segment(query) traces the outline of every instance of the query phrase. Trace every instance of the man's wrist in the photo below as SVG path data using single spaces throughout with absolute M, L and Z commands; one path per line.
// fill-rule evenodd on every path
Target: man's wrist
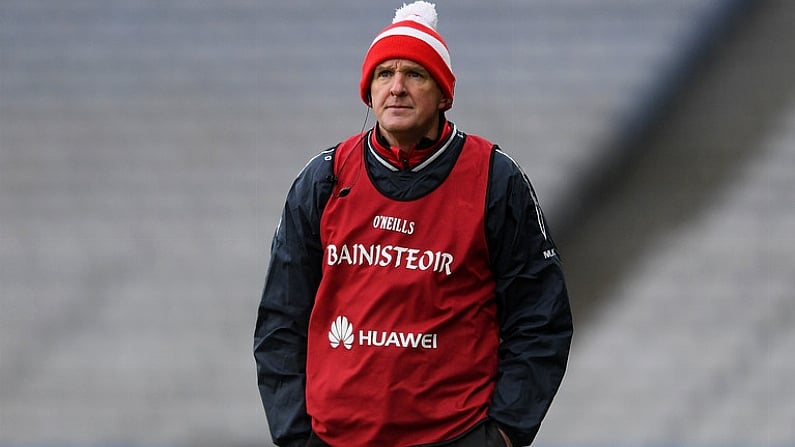
M 513 443 L 510 438 L 507 434 L 502 428 L 498 428 L 498 430 L 503 439 L 504 440 L 507 447 L 513 447 Z
M 499 432 L 505 441 L 508 447 L 518 447 L 519 445 L 515 434 L 512 428 L 498 422 L 496 423 Z

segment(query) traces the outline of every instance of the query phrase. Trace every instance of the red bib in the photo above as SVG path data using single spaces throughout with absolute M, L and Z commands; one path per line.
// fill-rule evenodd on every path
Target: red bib
M 307 407 L 316 434 L 332 446 L 354 447 L 415 445 L 453 439 L 486 418 L 496 374 L 499 337 L 494 288 L 484 227 L 484 217 L 492 143 L 475 136 L 467 136 L 458 160 L 448 177 L 433 191 L 417 200 L 399 201 L 386 197 L 374 187 L 365 171 L 361 139 L 357 135 L 338 146 L 334 160 L 340 167 L 338 186 L 352 185 L 347 195 L 332 194 L 321 219 L 321 239 L 324 249 L 323 274 L 309 325 L 306 393 Z

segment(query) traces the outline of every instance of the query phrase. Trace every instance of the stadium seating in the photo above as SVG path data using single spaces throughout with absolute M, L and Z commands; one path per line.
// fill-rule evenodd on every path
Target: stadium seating
M 361 59 L 371 38 L 392 19 L 385 2 L 250 1 L 6 0 L 0 3 L 0 411 L 0 447 L 63 446 L 255 446 L 269 442 L 251 355 L 253 327 L 273 230 L 291 180 L 311 156 L 373 122 L 356 94 Z M 795 419 L 793 289 L 793 157 L 795 104 L 760 142 L 762 148 L 703 216 L 648 250 L 651 254 L 628 271 L 578 335 L 568 377 L 538 441 L 547 446 L 662 445 L 666 442 L 735 447 L 734 442 L 795 444 L 791 421 Z M 449 115 L 463 130 L 492 138 L 522 163 L 534 182 L 550 222 L 562 225 L 590 177 L 616 156 L 612 146 L 657 99 L 705 28 L 736 3 L 730 0 L 557 0 L 490 2 L 462 1 L 439 3 L 440 31 L 450 44 L 457 81 L 455 104 Z

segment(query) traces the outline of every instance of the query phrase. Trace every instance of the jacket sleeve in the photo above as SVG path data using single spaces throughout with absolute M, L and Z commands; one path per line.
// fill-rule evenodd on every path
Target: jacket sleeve
M 254 336 L 254 352 L 259 390 L 274 443 L 284 447 L 303 446 L 311 433 L 310 419 L 306 412 L 305 395 L 305 371 L 308 323 L 321 276 L 322 252 L 319 230 L 322 211 L 333 187 L 332 164 L 333 150 L 329 150 L 312 159 L 295 180 L 287 196 L 279 224 L 273 238 L 268 269 L 257 317 Z
M 529 445 L 535 437 L 565 374 L 573 329 L 569 300 L 559 258 L 531 184 L 519 166 L 503 152 L 496 149 L 492 161 L 486 219 L 486 228 L 495 280 L 501 342 L 498 354 L 499 359 L 497 380 L 489 414 L 507 433 L 515 445 Z

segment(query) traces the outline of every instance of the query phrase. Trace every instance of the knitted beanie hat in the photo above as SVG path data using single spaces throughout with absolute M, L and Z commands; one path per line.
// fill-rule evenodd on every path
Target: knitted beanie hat
M 455 77 L 452 70 L 450 54 L 446 44 L 436 30 L 438 19 L 434 4 L 423 1 L 415 1 L 396 10 L 392 24 L 383 29 L 372 42 L 364 59 L 360 84 L 360 95 L 365 104 L 369 104 L 369 93 L 375 67 L 382 62 L 392 59 L 407 59 L 422 65 L 430 74 L 437 83 L 448 102 L 445 110 L 451 107 L 454 93 Z

